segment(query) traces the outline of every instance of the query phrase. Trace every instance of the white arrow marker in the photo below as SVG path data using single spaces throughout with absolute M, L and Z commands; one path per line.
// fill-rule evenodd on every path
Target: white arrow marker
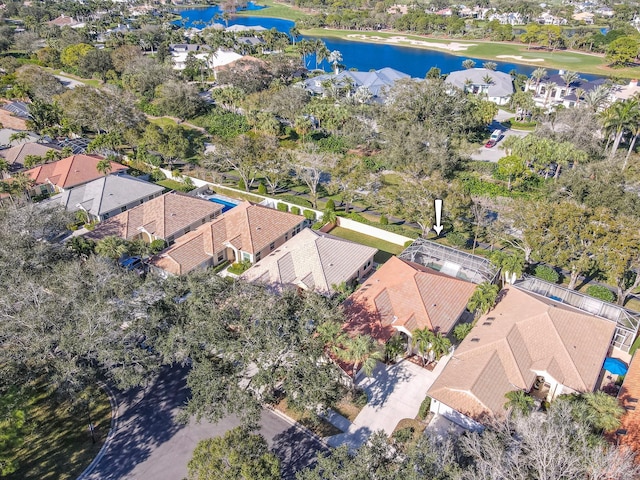
M 442 199 L 436 199 L 434 200 L 435 212 L 435 219 L 436 223 L 437 224 L 433 225 L 433 228 L 438 236 L 439 236 L 443 228 L 441 224 L 442 203 Z

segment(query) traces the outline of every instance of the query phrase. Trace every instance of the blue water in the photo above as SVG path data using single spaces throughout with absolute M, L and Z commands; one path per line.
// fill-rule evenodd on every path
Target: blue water
M 443 74 L 462 69 L 462 61 L 468 58 L 472 58 L 480 68 L 485 60 L 470 57 L 458 56 L 443 52 L 402 46 L 370 43 L 353 41 L 329 37 L 302 37 L 312 40 L 319 38 L 324 42 L 330 51 L 337 50 L 341 52 L 343 59 L 342 64 L 349 69 L 354 68 L 360 71 L 366 71 L 389 67 L 393 68 L 418 78 L 423 78 L 431 67 L 438 67 Z M 288 33 L 294 22 L 289 20 L 265 17 L 236 16 L 229 19 L 229 26 L 233 25 L 262 26 L 268 29 L 275 28 L 281 32 Z M 198 21 L 207 23 L 211 22 L 214 16 L 222 12 L 218 6 L 203 8 L 182 10 L 178 12 L 183 18 L 182 22 L 187 27 L 204 28 L 204 24 L 194 23 Z M 537 67 L 504 62 L 497 62 L 499 71 L 508 72 L 515 70 L 519 73 L 529 76 Z M 316 68 L 315 55 L 308 55 L 305 60 L 307 68 Z M 330 65 L 324 60 L 318 67 L 330 71 Z M 246 10 L 253 10 L 263 8 L 250 2 Z M 581 74 L 581 77 L 587 80 L 598 78 L 598 76 Z M 217 23 L 225 24 L 222 20 L 213 20 Z
M 238 204 L 228 200 L 216 197 L 217 196 L 212 196 L 207 199 L 210 201 L 219 204 L 223 206 L 222 213 L 224 213 L 229 210 L 237 206 Z

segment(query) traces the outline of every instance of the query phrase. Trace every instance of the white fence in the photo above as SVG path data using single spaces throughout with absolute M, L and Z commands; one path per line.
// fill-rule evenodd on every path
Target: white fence
M 413 238 L 408 237 L 391 232 L 369 225 L 346 218 L 338 217 L 338 226 L 361 233 L 365 235 L 372 236 L 391 243 L 403 246 L 408 242 L 413 242 Z

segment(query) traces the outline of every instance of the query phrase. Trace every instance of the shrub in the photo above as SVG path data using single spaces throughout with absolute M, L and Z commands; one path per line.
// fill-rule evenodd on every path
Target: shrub
M 312 207 L 312 206 L 311 202 L 301 197 L 300 197 L 293 195 L 281 195 L 279 198 L 283 201 L 284 201 L 298 205 L 302 207 L 306 207 L 308 208 Z
M 242 190 L 246 190 L 246 185 L 243 179 L 241 178 L 238 182 L 238 189 Z
M 192 120 L 192 123 L 204 128 L 211 134 L 224 138 L 232 138 L 249 131 L 250 127 L 245 116 L 215 108 L 206 115 L 198 117 Z
M 419 409 L 418 415 L 418 419 L 423 420 L 425 419 L 429 411 L 430 406 L 431 402 L 431 398 L 427 395 L 424 400 L 422 402 Z
M 591 296 L 598 299 L 608 302 L 615 302 L 616 298 L 616 294 L 604 286 L 598 285 L 590 285 L 586 290 L 587 295 Z
M 172 170 L 172 177 L 175 178 L 181 178 L 182 176 L 182 174 L 180 170 L 176 168 Z
M 296 206 L 292 206 L 290 210 L 291 213 L 296 215 L 300 215 L 300 207 Z
M 278 203 L 277 206 L 277 210 L 284 212 L 288 212 L 288 207 L 286 204 L 282 203 Z
M 266 195 L 267 193 L 267 189 L 265 185 L 261 182 L 258 187 L 258 193 L 262 195 Z
M 454 336 L 456 340 L 461 341 L 466 337 L 473 327 L 473 324 L 469 323 L 458 324 L 454 329 Z
M 325 210 L 328 210 L 335 211 L 335 203 L 333 199 L 329 199 L 326 203 L 325 208 Z
M 389 224 L 389 220 L 388 219 L 385 215 L 381 215 L 380 220 L 379 220 L 381 225 L 387 225 Z
M 465 248 L 469 242 L 469 238 L 466 234 L 459 232 L 453 232 L 447 233 L 446 238 L 451 245 L 455 247 L 461 248 Z
M 318 230 L 322 228 L 324 226 L 325 222 L 323 221 L 318 221 L 313 224 L 311 228 L 314 230 Z
M 534 271 L 534 276 L 543 280 L 553 283 L 557 283 L 559 280 L 559 274 L 552 268 L 548 266 L 544 265 L 537 265 Z
M 306 219 L 310 220 L 315 222 L 316 218 L 316 212 L 315 212 L 311 210 L 304 210 L 303 214 Z
M 159 253 L 161 251 L 165 248 L 165 241 L 162 239 L 156 239 L 151 242 L 149 248 L 150 248 L 150 252 L 153 254 Z
M 412 439 L 414 435 L 415 431 L 414 427 L 406 427 L 395 432 L 393 435 L 397 442 L 402 443 L 406 443 Z
M 406 243 L 405 241 L 404 248 L 407 248 L 412 245 L 413 241 L 407 241 Z

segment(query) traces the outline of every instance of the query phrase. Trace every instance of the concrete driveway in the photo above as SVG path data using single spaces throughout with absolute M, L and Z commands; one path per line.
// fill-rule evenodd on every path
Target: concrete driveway
M 134 390 L 124 393 L 116 393 L 119 405 L 119 419 L 116 434 L 92 473 L 85 478 L 93 480 L 129 479 L 142 480 L 179 480 L 187 476 L 187 464 L 197 443 L 201 440 L 221 435 L 239 425 L 238 419 L 230 416 L 217 423 L 191 421 L 187 426 L 177 423 L 174 418 L 187 399 L 188 391 L 185 380 L 187 371 L 184 367 L 163 368 L 158 380 L 145 390 Z M 284 479 L 293 479 L 296 472 L 314 463 L 318 452 L 328 450 L 322 443 L 283 417 L 271 411 L 264 410 L 260 423 L 260 432 L 267 440 L 272 451 L 281 459 Z
M 473 160 L 495 162 L 507 155 L 506 153 L 501 147 L 504 140 L 510 136 L 514 136 L 524 137 L 531 132 L 513 130 L 509 129 L 504 132 L 503 136 L 497 144 L 492 148 L 487 148 L 483 146 L 479 148 L 470 155 Z M 497 129 L 505 130 L 501 123 L 514 116 L 514 114 L 500 109 L 492 122 L 488 127 L 491 132 Z
M 344 434 L 336 435 L 326 440 L 332 448 L 346 443 L 351 449 L 356 449 L 364 443 L 372 433 L 381 430 L 388 435 L 392 434 L 399 421 L 406 418 L 415 418 L 428 390 L 450 359 L 450 354 L 440 360 L 434 370 L 430 371 L 406 360 L 394 365 L 389 366 L 379 363 L 372 376 L 361 379 L 357 384 L 367 392 L 368 402 Z

